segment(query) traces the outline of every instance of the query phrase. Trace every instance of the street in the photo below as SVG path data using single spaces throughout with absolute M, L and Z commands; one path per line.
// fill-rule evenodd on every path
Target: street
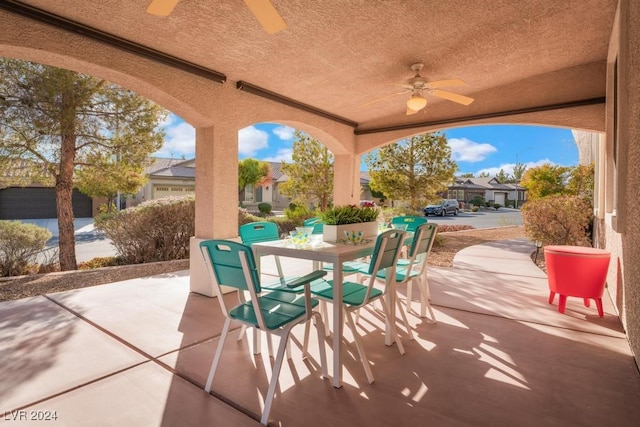
M 493 228 L 498 227 L 522 225 L 522 216 L 520 210 L 507 208 L 501 208 L 498 210 L 491 208 L 484 208 L 477 212 L 459 212 L 457 216 L 449 215 L 443 217 L 439 216 L 431 216 L 427 217 L 429 222 L 446 225 L 470 225 L 476 228 Z

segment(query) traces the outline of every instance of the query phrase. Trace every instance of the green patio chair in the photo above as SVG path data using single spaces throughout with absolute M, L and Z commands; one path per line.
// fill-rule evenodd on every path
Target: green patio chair
M 428 220 L 426 218 L 417 216 L 397 216 L 392 218 L 391 223 L 392 227 L 395 225 L 402 224 L 406 225 L 405 231 L 412 233 L 416 230 L 419 225 L 427 223 Z M 413 240 L 410 235 L 405 241 L 405 246 L 410 246 Z
M 406 232 L 399 230 L 389 230 L 378 235 L 367 271 L 371 278 L 367 285 L 348 281 L 343 281 L 342 306 L 348 323 L 353 333 L 357 349 L 369 383 L 373 383 L 374 379 L 361 339 L 352 317 L 352 313 L 374 301 L 379 300 L 383 306 L 383 311 L 391 326 L 391 334 L 396 343 L 401 354 L 406 353 L 398 336 L 395 325 L 395 320 L 390 318 L 388 307 L 384 299 L 386 288 L 381 290 L 374 287 L 376 274 L 382 270 L 394 266 L 398 258 Z M 333 301 L 332 279 L 323 285 L 315 285 L 311 287 L 311 292 L 321 300 Z
M 427 274 L 427 262 L 428 256 L 434 243 L 437 230 L 437 224 L 431 223 L 425 223 L 420 225 L 415 229 L 412 243 L 409 249 L 408 254 L 409 258 L 406 260 L 398 260 L 395 273 L 396 289 L 401 285 L 406 284 L 407 288 L 405 303 L 407 313 L 411 312 L 412 290 L 412 285 L 416 284 L 420 290 L 421 298 L 421 309 L 420 316 L 427 319 L 426 312 L 429 311 L 430 318 L 427 323 L 437 323 L 435 315 L 429 302 L 430 295 L 429 290 Z M 375 279 L 384 282 L 386 281 L 386 271 L 379 271 Z M 403 312 L 401 311 L 409 336 L 413 339 L 408 323 Z M 360 273 L 366 277 L 368 273 L 361 271 Z M 397 302 L 400 309 L 400 300 L 398 297 Z
M 261 221 L 259 222 L 253 222 L 241 225 L 239 228 L 239 234 L 243 244 L 250 246 L 254 243 L 278 240 L 280 237 L 278 227 L 275 223 L 266 221 Z M 279 277 L 284 279 L 284 276 L 279 256 L 274 256 Z
M 323 225 L 324 225 L 322 221 L 319 217 L 312 217 L 314 218 L 309 218 L 305 220 L 304 219 L 303 225 L 306 226 L 313 226 L 313 234 L 323 234 Z
M 269 414 L 291 330 L 298 324 L 305 323 L 305 337 L 302 354 L 307 357 L 308 331 L 314 317 L 318 336 L 322 374 L 323 379 L 328 377 L 324 337 L 324 325 L 320 314 L 312 309 L 318 304 L 318 300 L 311 297 L 310 283 L 326 275 L 325 271 L 317 271 L 288 282 L 279 290 L 265 291 L 261 288 L 260 279 L 251 247 L 240 243 L 224 240 L 208 240 L 200 243 L 200 248 L 206 264 L 210 279 L 215 285 L 219 304 L 225 317 L 225 321 L 217 348 L 204 389 L 209 394 L 213 382 L 214 376 L 220 361 L 223 348 L 232 321 L 236 321 L 249 327 L 275 334 L 281 337 L 268 388 L 261 420 L 262 424 L 267 425 Z M 229 309 L 226 305 L 220 286 L 224 285 L 237 289 L 241 303 Z M 249 300 L 244 302 L 245 291 L 250 294 Z M 254 353 L 259 354 L 259 349 L 254 349 Z

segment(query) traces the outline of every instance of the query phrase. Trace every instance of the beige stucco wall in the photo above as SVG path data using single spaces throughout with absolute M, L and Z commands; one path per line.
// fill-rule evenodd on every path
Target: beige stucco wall
M 599 184 L 601 225 L 604 229 L 605 245 L 613 253 L 608 278 L 608 285 L 626 331 L 633 352 L 637 361 L 640 354 L 640 244 L 640 218 L 637 214 L 637 189 L 640 184 L 640 75 L 637 71 L 640 63 L 640 17 L 640 2 L 629 0 L 620 0 L 609 51 L 607 85 L 606 144 L 601 153 L 606 157 L 599 167 L 602 179 Z M 614 90 L 614 66 L 617 62 L 617 94 Z M 614 139 L 617 139 L 617 156 L 614 162 Z M 613 110 L 617 104 L 617 118 Z
M 602 134 L 599 133 L 583 131 L 575 129 L 571 131 L 578 149 L 578 161 L 580 165 L 587 165 L 595 162 L 598 154 L 598 144 L 600 143 Z

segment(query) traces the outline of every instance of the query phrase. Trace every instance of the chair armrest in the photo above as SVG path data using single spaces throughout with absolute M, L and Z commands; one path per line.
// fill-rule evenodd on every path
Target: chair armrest
M 287 282 L 286 283 L 287 288 L 295 288 L 300 286 L 322 278 L 327 275 L 327 271 L 317 270 L 306 275 Z

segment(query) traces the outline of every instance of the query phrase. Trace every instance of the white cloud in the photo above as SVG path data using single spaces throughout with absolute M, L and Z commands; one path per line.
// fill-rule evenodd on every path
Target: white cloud
M 507 174 L 509 175 L 513 174 L 513 169 L 516 163 L 506 163 L 496 167 L 486 168 L 477 171 L 474 175 L 478 176 L 482 173 L 488 173 L 491 178 L 497 175 L 501 169 Z M 528 169 L 540 166 L 546 163 L 553 165 L 557 164 L 548 159 L 543 159 L 533 162 L 529 162 L 525 163 L 526 168 Z
M 294 135 L 295 129 L 287 126 L 279 126 L 273 129 L 273 133 L 277 136 L 282 140 L 288 141 L 292 140 Z
M 454 161 L 477 162 L 484 160 L 489 154 L 499 151 L 493 146 L 486 143 L 478 143 L 466 138 L 452 138 L 447 141 L 452 151 L 452 158 Z
M 195 130 L 192 126 L 178 118 L 170 113 L 160 127 L 164 127 L 165 133 L 165 142 L 160 150 L 153 155 L 163 157 L 173 157 L 178 158 L 183 156 L 186 158 L 192 158 L 195 154 Z
M 280 148 L 274 156 L 268 157 L 262 159 L 263 161 L 276 162 L 284 161 L 288 163 L 293 163 L 292 157 L 293 149 L 291 148 Z
M 238 134 L 238 151 L 241 156 L 253 156 L 257 152 L 268 147 L 268 133 L 264 131 L 260 130 L 253 126 L 249 126 L 240 130 Z

